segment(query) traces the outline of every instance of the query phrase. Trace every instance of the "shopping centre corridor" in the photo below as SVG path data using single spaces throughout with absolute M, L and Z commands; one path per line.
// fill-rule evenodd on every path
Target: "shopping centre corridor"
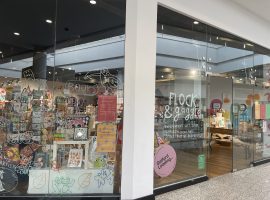
M 157 196 L 155 200 L 270 200 L 270 164 L 266 164 L 264 165 L 258 166 L 221 176 L 211 179 L 208 181 L 198 184 L 174 191 Z

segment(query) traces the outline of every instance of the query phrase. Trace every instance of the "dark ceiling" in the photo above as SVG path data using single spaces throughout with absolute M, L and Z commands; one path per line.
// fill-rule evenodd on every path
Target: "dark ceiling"
M 115 35 L 124 34 L 125 14 L 125 0 L 97 0 L 97 5 L 91 5 L 88 0 L 0 0 L 0 23 L 1 27 L 0 36 L 0 51 L 2 51 L 4 59 L 10 57 L 38 50 L 47 50 L 54 47 L 59 48 L 64 46 L 68 46 L 88 41 L 110 37 Z M 50 19 L 54 22 L 51 24 L 45 22 L 46 19 Z M 13 32 L 19 32 L 21 36 L 15 36 Z
M 74 45 L 93 41 L 119 35 L 124 34 L 125 30 L 125 20 L 126 0 L 96 0 L 97 5 L 91 5 L 88 0 L 0 0 L 0 51 L 4 53 L 0 55 L 0 62 L 8 62 L 10 58 L 19 59 L 30 56 L 36 51 L 40 50 L 53 51 L 54 48 L 61 48 Z M 165 33 L 221 45 L 225 44 L 232 47 L 243 49 L 243 44 L 248 42 L 240 38 L 202 23 L 194 26 L 193 19 L 159 6 L 158 9 L 158 32 Z M 254 45 L 245 47 L 249 50 L 255 50 L 266 53 L 269 51 Z M 44 21 L 50 19 L 54 22 L 50 25 Z M 19 32 L 21 36 L 15 36 L 13 32 Z

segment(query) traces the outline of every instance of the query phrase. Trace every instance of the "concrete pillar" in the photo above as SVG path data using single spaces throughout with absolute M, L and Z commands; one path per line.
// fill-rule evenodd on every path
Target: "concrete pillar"
M 127 0 L 126 19 L 125 63 L 124 104 L 123 153 L 122 160 L 122 172 L 121 195 L 121 199 L 134 199 L 153 194 L 153 167 L 154 145 L 154 119 L 155 97 L 155 81 L 156 59 L 156 45 L 157 13 L 157 4 L 156 0 Z

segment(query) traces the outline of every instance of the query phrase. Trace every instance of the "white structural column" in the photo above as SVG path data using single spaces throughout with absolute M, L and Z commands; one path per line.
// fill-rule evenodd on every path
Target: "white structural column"
M 156 59 L 156 38 L 157 16 L 157 4 L 156 0 L 127 0 L 126 11 L 126 31 L 125 54 L 124 111 L 123 145 L 122 166 L 121 199 L 134 199 L 145 196 L 153 194 L 153 164 L 154 142 L 154 119 L 155 97 L 155 81 Z

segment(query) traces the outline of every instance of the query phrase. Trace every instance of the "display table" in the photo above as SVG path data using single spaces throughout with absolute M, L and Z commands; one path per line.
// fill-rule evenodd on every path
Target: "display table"
M 99 193 L 113 193 L 114 173 L 113 168 L 107 169 L 65 169 L 57 171 L 54 171 L 50 169 L 33 169 L 29 171 L 29 179 L 28 194 L 76 194 Z
M 233 129 L 217 128 L 212 127 L 208 127 L 207 130 L 209 134 L 210 132 L 210 137 L 209 146 L 210 150 L 212 150 L 211 143 L 213 138 L 213 134 L 216 133 L 218 134 L 231 135 L 232 137 L 233 133 Z

